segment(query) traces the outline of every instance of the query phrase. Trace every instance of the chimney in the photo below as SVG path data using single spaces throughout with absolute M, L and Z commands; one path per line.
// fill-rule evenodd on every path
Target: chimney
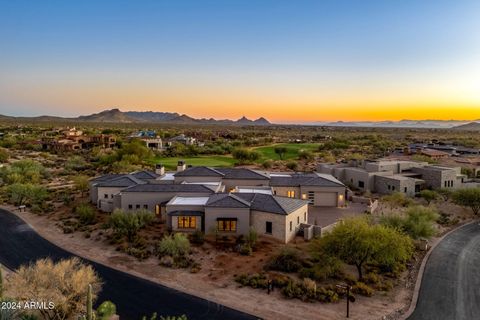
M 186 167 L 186 165 L 184 161 L 183 160 L 179 160 L 181 161 L 178 161 L 177 166 L 177 172 L 180 172 L 185 171 Z
M 160 176 L 163 176 L 165 173 L 165 167 L 161 164 L 156 164 L 155 169 L 155 173 Z

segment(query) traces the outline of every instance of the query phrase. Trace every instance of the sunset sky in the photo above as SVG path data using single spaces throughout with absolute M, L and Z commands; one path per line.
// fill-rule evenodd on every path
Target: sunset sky
M 0 114 L 15 115 L 43 115 L 77 116 L 116 107 L 122 110 L 147 110 L 185 113 L 191 116 L 237 119 L 243 115 L 252 118 L 263 116 L 274 122 L 294 122 L 419 119 L 454 119 L 471 120 L 480 118 L 480 0 L 409 0 L 387 1 L 358 0 L 290 1 L 275 0 L 171 1 L 45 1 L 0 0 Z

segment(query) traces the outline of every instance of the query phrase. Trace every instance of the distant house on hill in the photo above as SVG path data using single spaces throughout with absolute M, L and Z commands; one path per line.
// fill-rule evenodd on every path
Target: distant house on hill
M 153 150 L 162 150 L 164 146 L 163 143 L 162 139 L 157 135 L 155 131 L 140 131 L 134 134 L 133 134 L 128 138 L 133 139 L 138 139 L 144 142 L 147 147 Z

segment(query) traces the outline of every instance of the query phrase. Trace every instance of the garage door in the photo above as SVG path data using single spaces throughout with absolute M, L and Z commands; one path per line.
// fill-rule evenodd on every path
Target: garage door
M 337 197 L 338 199 L 337 193 L 320 192 L 316 192 L 315 194 L 314 203 L 315 206 L 325 206 L 336 207 L 337 205 Z

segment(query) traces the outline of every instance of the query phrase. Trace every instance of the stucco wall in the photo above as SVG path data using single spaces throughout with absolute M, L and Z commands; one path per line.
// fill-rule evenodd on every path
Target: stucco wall
M 225 191 L 228 192 L 232 189 L 238 186 L 268 186 L 269 184 L 269 180 L 265 180 L 257 179 L 259 180 L 249 179 L 223 179 L 222 182 L 225 186 Z
M 305 206 L 288 215 L 276 214 L 252 210 L 251 214 L 252 218 L 252 227 L 256 230 L 258 234 L 275 238 L 285 243 L 291 241 L 295 236 L 300 224 L 308 221 L 308 207 L 306 204 Z M 272 234 L 266 234 L 266 221 L 272 222 Z M 292 222 L 292 229 L 290 232 L 290 222 Z M 304 220 L 306 215 L 306 221 Z
M 294 191 L 295 193 L 295 198 L 300 198 L 301 196 L 301 192 L 300 187 L 288 187 L 278 186 L 280 187 L 274 186 L 272 189 L 273 195 L 285 197 L 287 197 L 288 193 L 288 191 Z
M 393 177 L 385 176 L 375 176 L 375 189 L 377 193 L 384 194 L 389 194 L 397 192 L 405 193 L 408 196 L 415 196 L 415 179 L 397 179 Z M 406 192 L 404 191 L 406 187 Z
M 205 210 L 205 232 L 210 233 L 216 229 L 217 225 L 217 218 L 237 218 L 237 228 L 236 232 L 225 232 L 224 234 L 240 235 L 241 234 L 248 234 L 250 227 L 250 208 L 228 208 L 206 207 Z
M 130 203 L 133 207 L 131 208 L 135 211 L 137 203 L 142 210 L 146 204 L 148 210 L 155 212 L 155 207 L 160 204 L 171 199 L 176 196 L 183 196 L 200 197 L 204 196 L 206 197 L 210 196 L 210 193 L 185 193 L 163 192 L 122 192 L 121 197 L 121 208 L 125 210 L 129 210 L 128 206 Z

